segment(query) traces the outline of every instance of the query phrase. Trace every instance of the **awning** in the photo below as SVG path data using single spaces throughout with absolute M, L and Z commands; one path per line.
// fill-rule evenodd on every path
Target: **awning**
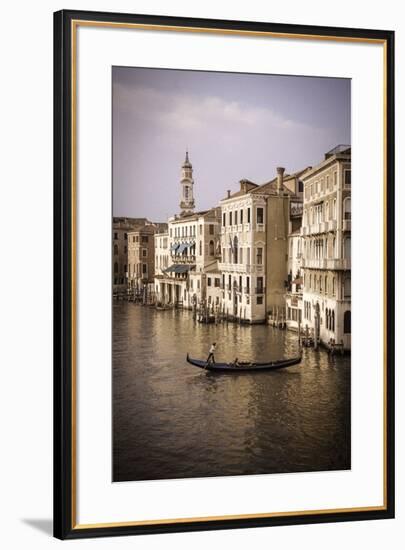
M 178 265 L 176 266 L 175 267 L 175 273 L 185 273 L 193 269 L 195 267 L 191 265 Z
M 166 269 L 163 271 L 167 273 L 172 272 L 182 274 L 180 273 L 185 273 L 191 270 L 196 266 L 192 265 L 182 265 L 184 264 L 178 265 L 175 264 L 170 266 Z
M 177 243 L 173 243 L 171 246 L 171 251 L 174 251 L 172 252 L 176 251 L 176 250 L 179 246 L 179 244 Z
M 182 254 L 184 250 L 186 250 L 188 246 L 188 244 L 186 243 L 181 243 L 176 253 L 178 254 Z

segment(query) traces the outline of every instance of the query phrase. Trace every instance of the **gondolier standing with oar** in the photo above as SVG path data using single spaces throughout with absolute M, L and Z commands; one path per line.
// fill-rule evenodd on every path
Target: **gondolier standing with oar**
M 216 348 L 216 342 L 214 342 L 211 346 L 209 352 L 209 354 L 207 360 L 207 365 L 209 365 L 211 361 L 211 363 L 215 363 L 215 359 L 214 355 Z

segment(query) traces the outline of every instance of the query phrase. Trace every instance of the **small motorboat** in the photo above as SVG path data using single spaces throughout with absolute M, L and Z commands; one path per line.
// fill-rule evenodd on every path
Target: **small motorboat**
M 231 363 L 209 363 L 205 360 L 200 360 L 191 358 L 188 353 L 186 358 L 187 362 L 202 369 L 218 372 L 243 372 L 266 371 L 284 368 L 300 363 L 302 358 L 301 354 L 295 357 L 267 362 L 266 363 L 250 362 L 238 361 Z

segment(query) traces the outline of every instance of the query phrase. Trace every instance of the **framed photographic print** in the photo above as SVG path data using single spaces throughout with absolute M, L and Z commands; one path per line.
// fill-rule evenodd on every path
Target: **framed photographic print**
M 394 32 L 388 31 L 60 10 L 54 17 L 55 174 L 54 431 L 54 535 L 60 539 L 387 518 L 394 516 Z

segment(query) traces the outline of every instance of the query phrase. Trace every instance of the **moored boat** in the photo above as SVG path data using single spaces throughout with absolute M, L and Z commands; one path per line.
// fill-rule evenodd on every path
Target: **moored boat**
M 188 363 L 200 368 L 211 371 L 220 372 L 247 372 L 264 371 L 275 370 L 295 365 L 300 363 L 302 358 L 301 354 L 295 357 L 272 361 L 266 362 L 267 363 L 237 361 L 233 363 L 220 363 L 222 362 L 208 363 L 206 360 L 192 359 L 188 353 L 186 359 Z

